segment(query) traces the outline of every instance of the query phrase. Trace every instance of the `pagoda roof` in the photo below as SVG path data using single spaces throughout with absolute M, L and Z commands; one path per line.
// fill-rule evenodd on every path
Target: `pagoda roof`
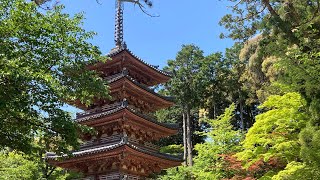
M 105 79 L 108 83 L 110 87 L 111 93 L 116 92 L 116 83 L 120 82 L 121 80 L 124 81 L 128 82 L 132 87 L 136 87 L 137 90 L 140 90 L 140 92 L 149 94 L 149 97 L 153 97 L 155 101 L 151 101 L 154 102 L 159 102 L 158 106 L 153 110 L 156 110 L 162 108 L 168 107 L 174 104 L 174 98 L 170 96 L 165 96 L 161 95 L 148 87 L 148 86 L 145 85 L 140 83 L 130 76 L 129 75 L 127 71 L 122 72 L 106 78 Z M 85 110 L 89 108 L 87 107 L 78 100 L 76 101 L 70 102 L 72 105 L 83 110 Z M 122 85 L 118 84 L 118 89 L 121 85 L 122 88 Z M 131 89 L 133 88 L 128 88 Z
M 127 147 L 131 149 L 132 150 L 137 151 L 141 153 L 147 154 L 151 156 L 157 157 L 163 159 L 169 160 L 171 161 L 182 162 L 182 159 L 179 157 L 167 154 L 151 151 L 141 146 L 132 143 L 127 140 L 127 138 L 123 138 L 120 142 L 112 145 L 101 146 L 93 147 L 89 149 L 81 150 L 73 152 L 71 156 L 69 156 L 65 154 L 61 156 L 57 155 L 54 153 L 49 153 L 51 152 L 46 153 L 46 159 L 51 160 L 57 160 L 60 158 L 65 158 L 65 160 L 71 159 L 74 158 L 88 156 L 98 154 L 105 152 L 112 151 L 110 150 L 115 150 L 122 147 Z
M 155 111 L 172 106 L 174 104 L 173 99 L 174 98 L 170 97 L 163 96 L 155 92 L 133 80 L 130 76 L 120 76 L 111 81 L 109 85 L 110 87 L 111 96 L 115 96 L 112 94 L 121 93 L 123 94 L 119 97 L 122 98 L 127 98 L 129 102 L 134 104 L 135 99 L 144 102 L 148 104 L 149 111 Z
M 143 64 L 156 71 L 157 71 L 157 72 L 169 77 L 172 77 L 172 74 L 169 72 L 168 72 L 158 69 L 158 66 L 152 65 L 143 60 L 132 52 L 132 51 L 125 47 L 122 47 L 117 49 L 113 51 L 112 51 L 108 54 L 106 55 L 109 57 L 113 57 L 121 53 L 122 52 L 126 51 L 127 52 L 139 62 Z
M 144 83 L 150 86 L 152 86 L 158 84 L 167 82 L 172 76 L 173 75 L 169 72 L 168 72 L 158 69 L 158 66 L 151 65 L 134 54 L 128 49 L 126 48 L 118 48 L 114 50 L 112 50 L 109 54 L 105 55 L 113 60 L 108 60 L 104 62 L 95 61 L 88 64 L 88 69 L 92 70 L 96 70 L 102 74 L 110 75 L 111 74 L 105 72 L 112 72 L 116 73 L 122 71 L 119 69 L 129 69 L 130 73 L 137 74 L 138 74 L 147 79 L 149 79 Z
M 169 96 L 163 96 L 155 92 L 147 86 L 140 83 L 130 76 L 129 76 L 127 71 L 123 71 L 125 72 L 119 73 L 118 74 L 111 76 L 113 77 L 106 78 L 109 84 L 113 83 L 124 78 L 128 79 L 131 82 L 137 86 L 154 95 L 163 99 L 167 101 L 174 102 L 174 98 Z
M 128 103 L 125 101 L 121 103 L 117 103 L 109 106 L 111 107 L 104 111 L 88 114 L 83 115 L 83 117 L 80 117 L 75 120 L 79 123 L 81 123 L 94 120 L 100 118 L 114 114 L 119 112 L 123 110 L 126 110 L 132 113 L 137 116 L 142 118 L 148 121 L 158 125 L 169 129 L 176 130 L 179 128 L 177 124 L 162 123 L 147 115 L 143 114 L 139 112 L 133 108 L 129 107 Z

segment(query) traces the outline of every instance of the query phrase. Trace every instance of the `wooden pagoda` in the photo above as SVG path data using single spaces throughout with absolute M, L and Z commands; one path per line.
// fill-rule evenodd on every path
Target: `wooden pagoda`
M 180 158 L 166 154 L 159 153 L 159 148 L 151 142 L 176 134 L 178 127 L 174 125 L 161 123 L 156 120 L 153 116 L 153 112 L 173 105 L 172 98 L 168 97 L 162 96 L 153 91 L 150 87 L 166 82 L 170 79 L 170 75 L 154 66 L 147 63 L 136 56 L 128 49 L 123 41 L 123 0 L 117 0 L 115 39 L 116 46 L 108 55 L 110 59 L 104 63 L 100 62 L 94 64 L 88 65 L 88 70 L 94 70 L 100 74 L 108 83 L 110 88 L 111 99 L 104 99 L 96 100 L 89 108 L 78 101 L 72 103 L 77 107 L 84 110 L 84 113 L 77 114 L 76 122 L 92 127 L 98 132 L 94 135 L 88 134 L 84 134 L 80 137 L 84 142 L 78 151 L 73 152 L 71 157 L 67 155 L 59 156 L 53 153 L 47 153 L 47 159 L 49 163 L 63 168 L 80 172 L 86 176 L 81 180 L 92 180 L 135 179 L 133 180 L 146 179 L 151 174 L 160 172 L 163 169 L 180 165 L 182 161 Z
M 108 55 L 113 59 L 103 63 L 99 63 L 88 67 L 98 71 L 105 80 L 109 83 L 112 99 L 110 100 L 98 100 L 91 106 L 87 108 L 80 103 L 75 103 L 76 106 L 85 110 L 84 113 L 77 114 L 76 122 L 92 127 L 98 132 L 95 135 L 85 134 L 81 137 L 84 141 L 79 151 L 73 152 L 73 156 L 66 156 L 62 158 L 54 154 L 47 153 L 47 159 L 52 164 L 63 168 L 81 172 L 85 175 L 85 180 L 126 179 L 145 179 L 151 174 L 160 172 L 163 169 L 180 165 L 182 160 L 177 157 L 166 154 L 158 153 L 159 148 L 151 142 L 177 133 L 177 126 L 170 124 L 159 123 L 152 115 L 152 112 L 173 105 L 172 98 L 161 96 L 148 87 L 168 81 L 170 77 L 166 72 L 159 70 L 155 67 L 148 64 L 134 55 L 127 48 L 121 48 Z

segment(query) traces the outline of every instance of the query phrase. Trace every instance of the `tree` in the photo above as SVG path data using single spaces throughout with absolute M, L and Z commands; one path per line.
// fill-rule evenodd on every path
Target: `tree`
M 0 145 L 1 148 L 8 147 L 28 153 L 33 149 L 32 143 L 35 135 L 42 132 L 46 139 L 51 139 L 51 150 L 58 153 L 65 152 L 78 146 L 78 134 L 83 128 L 73 121 L 70 114 L 60 108 L 67 102 L 78 100 L 87 106 L 92 102 L 94 98 L 108 98 L 108 91 L 105 82 L 93 71 L 86 70 L 86 65 L 94 61 L 99 60 L 100 52 L 97 47 L 87 42 L 95 33 L 91 32 L 87 32 L 80 27 L 84 15 L 78 14 L 72 17 L 62 12 L 64 6 L 58 6 L 44 13 L 39 12 L 35 3 L 28 3 L 22 0 L 1 0 L 0 5 L 0 107 L 0 136 L 1 140 Z
M 5 179 L 16 180 L 34 180 L 38 179 L 57 180 L 73 179 L 74 178 L 81 177 L 76 173 L 69 172 L 60 168 L 56 168 L 52 171 L 50 176 L 47 177 L 43 176 L 42 171 L 42 161 L 32 155 L 27 155 L 23 153 L 19 152 L 21 153 L 15 151 L 9 152 L 6 150 L 0 153 L 0 159 L 2 163 L 1 162 L 0 169 L 0 179 L 7 180 Z
M 185 150 L 184 151 L 184 157 L 185 161 L 188 157 L 188 164 L 192 167 L 192 128 L 191 109 L 198 106 L 202 95 L 204 91 L 205 83 L 204 70 L 205 66 L 203 66 L 204 62 L 204 58 L 203 53 L 199 48 L 193 45 L 183 45 L 181 51 L 179 51 L 175 60 L 169 60 L 167 70 L 175 74 L 167 84 L 167 88 L 172 95 L 176 98 L 177 102 L 182 109 L 183 121 L 183 137 Z
M 271 160 L 277 160 L 279 165 L 268 170 L 277 173 L 288 164 L 288 168 L 290 163 L 301 161 L 300 151 L 301 145 L 300 146 L 299 133 L 306 127 L 306 123 L 309 118 L 306 107 L 306 101 L 297 93 L 288 93 L 282 96 L 276 95 L 270 96 L 260 107 L 267 111 L 257 116 L 256 117 L 256 122 L 248 132 L 244 141 L 242 142 L 244 150 L 238 153 L 237 156 L 240 160 L 247 162 L 247 167 L 255 163 L 260 161 L 261 163 L 268 162 Z M 255 174 L 255 177 L 263 176 L 266 171 L 263 171 L 258 174 Z
M 215 119 L 208 119 L 204 120 L 210 124 L 210 128 L 208 132 L 203 134 L 209 139 L 204 143 L 195 145 L 198 155 L 195 159 L 195 165 L 193 171 L 193 176 L 197 179 L 217 179 L 226 178 L 230 176 L 230 171 L 225 171 L 222 164 L 224 160 L 223 157 L 224 154 L 230 154 L 234 153 L 238 151 L 240 147 L 239 145 L 241 141 L 242 137 L 240 130 L 234 130 L 234 126 L 231 124 L 232 120 L 235 116 L 235 111 L 236 107 L 234 103 L 225 109 L 224 113 L 219 116 Z
M 16 180 L 21 179 L 25 180 L 32 179 L 39 179 L 41 176 L 39 172 L 38 173 L 37 163 L 34 162 L 25 158 L 25 155 L 12 152 L 6 154 L 2 151 L 0 154 L 1 165 L 0 166 L 0 179 L 9 179 Z
M 233 47 L 226 49 L 224 56 L 220 53 L 214 53 L 206 57 L 205 56 L 208 68 L 206 77 L 208 78 L 208 84 L 203 98 L 202 99 L 201 106 L 208 111 L 208 117 L 213 119 L 223 113 L 225 109 L 233 102 L 237 103 L 236 104 L 236 115 L 232 122 L 235 128 L 245 130 L 252 126 L 254 121 L 254 117 L 257 111 L 256 104 L 259 102 L 253 101 L 248 101 L 250 98 L 250 92 L 246 87 L 246 83 L 242 79 L 244 73 L 246 72 L 247 62 L 244 62 L 239 59 L 239 54 L 242 49 L 242 44 L 236 42 Z
M 240 143 L 242 138 L 242 133 L 238 130 L 234 130 L 233 126 L 231 123 L 233 118 L 235 118 L 235 104 L 232 103 L 228 108 L 226 108 L 224 113 L 215 119 L 202 119 L 210 125 L 210 127 L 207 132 L 200 134 L 208 138 L 206 142 L 197 144 L 195 148 L 198 154 L 194 160 L 194 166 L 188 167 L 181 166 L 177 168 L 172 168 L 168 170 L 166 175 L 161 176 L 161 179 L 174 179 L 178 180 L 183 179 L 207 179 L 209 180 L 227 178 L 232 177 L 234 173 L 229 168 L 225 168 L 225 164 L 224 155 L 229 154 L 235 153 L 241 149 Z M 241 168 L 241 162 L 240 165 Z
M 176 78 L 167 85 L 169 94 L 177 97 L 179 106 L 183 103 L 192 102 L 191 114 L 198 113 L 199 109 L 208 113 L 208 117 L 215 118 L 219 115 L 224 112 L 224 108 L 228 107 L 233 102 L 237 102 L 237 114 L 233 120 L 234 127 L 238 129 L 244 129 L 248 128 L 253 124 L 256 106 L 254 103 L 248 104 L 244 104 L 248 94 L 242 89 L 243 85 L 240 79 L 244 69 L 241 61 L 239 61 L 238 54 L 242 44 L 235 44 L 235 46 L 227 50 L 224 56 L 220 53 L 213 53 L 205 57 L 201 60 L 190 62 L 179 60 L 173 61 L 169 64 L 168 69 L 176 73 Z M 167 109 L 157 113 L 158 116 L 168 115 L 161 119 L 172 119 L 172 117 L 176 117 L 175 119 L 184 118 L 179 116 L 179 108 L 174 108 L 169 111 Z M 208 124 L 204 122 L 193 121 L 193 129 L 203 130 L 207 128 Z M 193 95 L 188 97 L 185 87 L 197 87 L 193 90 L 188 90 Z M 188 85 L 186 79 L 189 76 L 195 85 Z M 186 54 L 187 50 L 178 52 Z M 183 59 L 191 59 L 187 55 Z M 197 120 L 197 115 L 191 119 Z M 202 141 L 191 141 L 200 143 Z M 194 134 L 192 138 L 197 137 Z M 190 71 L 192 75 L 188 75 Z M 177 113 L 177 117 L 173 115 Z M 185 152 L 188 150 L 185 147 Z M 194 100 L 191 98 L 197 98 Z
M 320 34 L 319 36 L 320 19 L 318 15 L 320 10 L 319 7 L 319 1 L 312 0 L 308 1 L 288 0 L 286 1 L 241 1 L 238 5 L 234 6 L 235 15 L 227 15 L 222 19 L 221 24 L 231 31 L 228 37 L 245 41 L 257 33 L 261 33 L 261 38 L 258 43 L 259 49 L 257 53 L 262 60 L 256 65 L 262 67 L 259 71 L 263 70 L 263 65 L 267 64 L 271 65 L 269 70 L 276 70 L 278 74 L 275 77 L 274 81 L 268 84 L 269 88 L 273 89 L 270 94 L 280 94 L 284 92 L 292 91 L 299 92 L 306 101 L 306 112 L 310 115 L 309 119 L 305 120 L 306 126 L 300 131 L 299 138 L 299 149 L 303 163 L 288 166 L 287 173 L 296 167 L 307 166 L 301 169 L 315 169 L 319 168 L 319 158 L 317 145 L 319 141 L 319 116 L 320 108 L 318 78 L 319 80 L 319 54 L 320 46 L 319 42 Z M 266 70 L 263 75 L 268 75 Z M 268 59 L 274 59 L 267 63 Z M 260 6 L 263 8 L 259 11 Z
M 225 35 L 222 34 L 222 37 L 228 37 L 236 40 L 245 41 L 259 32 L 267 36 L 272 34 L 279 37 L 288 40 L 292 45 L 301 42 L 301 34 L 297 33 L 300 29 L 304 29 L 311 24 L 318 21 L 318 14 L 320 10 L 318 0 L 312 0 L 303 1 L 295 0 L 264 0 L 240 1 L 236 3 L 234 0 L 227 0 L 233 3 L 232 10 L 233 14 L 228 14 L 223 17 L 219 23 L 231 32 Z
M 319 2 L 315 0 L 306 1 L 290 0 L 282 1 L 278 0 L 272 1 L 267 0 L 259 1 L 255 0 L 253 1 L 240 1 L 232 7 L 234 14 L 228 14 L 222 18 L 220 24 L 226 27 L 230 33 L 225 36 L 242 41 L 246 41 L 253 36 L 259 34 L 257 37 L 246 42 L 247 46 L 241 54 L 242 59 L 248 59 L 251 66 L 247 75 L 251 76 L 255 89 L 261 89 L 261 86 L 268 86 L 275 81 L 280 81 L 281 84 L 299 84 L 292 88 L 301 93 L 308 102 L 311 98 L 306 95 L 312 92 L 304 92 L 306 88 L 318 93 L 317 88 L 311 85 L 316 83 L 318 67 L 314 60 L 318 58 L 317 53 L 320 47 L 319 42 L 320 34 L 319 36 L 320 19 L 318 15 L 320 10 Z
M 179 105 L 176 105 L 171 107 L 157 111 L 155 114 L 157 118 L 158 121 L 165 123 L 173 123 L 178 125 L 178 127 L 182 127 L 183 123 L 182 110 Z M 183 145 L 183 129 L 179 128 L 178 134 L 165 138 L 159 140 L 161 141 L 157 141 L 156 144 L 160 146 L 164 153 L 171 153 L 173 145 Z M 197 123 L 199 119 L 198 109 L 196 108 L 191 110 L 191 114 L 190 116 L 193 121 L 192 125 L 192 129 L 195 131 L 200 131 L 201 133 L 204 129 L 204 125 L 201 123 Z M 193 133 L 192 136 L 192 144 L 202 143 L 205 139 L 203 137 L 197 134 Z M 183 154 L 184 149 L 182 149 L 181 154 Z M 160 93 L 162 92 L 164 91 L 160 91 Z M 167 94 L 165 95 L 169 95 L 171 94 Z

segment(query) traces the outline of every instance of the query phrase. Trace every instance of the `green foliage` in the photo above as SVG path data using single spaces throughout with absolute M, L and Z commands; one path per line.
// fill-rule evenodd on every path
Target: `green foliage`
M 232 175 L 232 172 L 227 171 L 224 168 L 224 161 L 221 155 L 226 154 L 233 153 L 239 150 L 240 147 L 239 144 L 241 142 L 242 136 L 240 131 L 234 130 L 231 124 L 231 119 L 234 118 L 235 108 L 235 104 L 231 104 L 230 107 L 226 108 L 225 113 L 221 115 L 215 119 L 206 119 L 205 121 L 210 124 L 210 131 L 201 134 L 207 137 L 207 141 L 203 143 L 195 145 L 195 150 L 197 151 L 197 155 L 194 160 L 194 167 L 186 167 L 180 166 L 177 168 L 172 168 L 168 170 L 166 175 L 162 176 L 161 175 L 161 179 L 199 179 L 205 179 L 209 180 L 218 179 L 229 177 Z
M 307 166 L 306 164 L 299 162 L 292 161 L 294 162 L 290 162 L 283 171 L 281 171 L 276 175 L 272 177 L 272 180 L 294 180 L 299 179 L 316 180 L 320 178 L 319 168 L 310 166 Z
M 301 147 L 300 155 L 301 157 L 307 165 L 311 165 L 313 166 L 320 167 L 320 154 L 319 150 L 320 146 L 320 132 L 319 127 L 309 124 L 308 124 L 306 128 L 302 130 L 302 131 L 299 135 Z
M 181 166 L 172 168 L 166 170 L 166 175 L 162 176 L 157 179 L 161 180 L 185 180 L 192 179 L 192 176 L 191 167 L 187 166 Z
M 255 116 L 256 122 L 249 130 L 241 146 L 237 144 L 241 138 L 234 138 L 233 126 L 217 121 L 218 124 L 209 123 L 211 127 L 218 126 L 205 134 L 210 137 L 205 143 L 196 145 L 198 155 L 195 159 L 195 165 L 191 168 L 171 169 L 168 173 L 172 179 L 225 179 L 229 178 L 236 179 L 319 179 L 320 157 L 319 153 L 320 135 L 320 115 L 319 62 L 320 39 L 319 30 L 320 24 L 319 11 L 320 2 L 315 0 L 307 1 L 292 0 L 282 1 L 278 0 L 270 1 L 266 0 L 240 1 L 228 0 L 236 5 L 232 7 L 232 14 L 228 14 L 222 18 L 221 23 L 230 33 L 221 36 L 228 37 L 245 42 L 240 53 L 240 60 L 231 65 L 231 70 L 220 65 L 228 62 L 219 62 L 220 57 L 215 54 L 208 56 L 215 68 L 211 69 L 209 79 L 202 82 L 207 84 L 205 98 L 200 97 L 202 106 L 219 113 L 216 108 L 217 105 L 225 105 L 225 100 L 237 101 L 240 114 L 245 112 L 241 102 L 246 101 L 247 105 L 262 104 L 260 107 L 262 114 Z M 244 161 L 245 168 L 236 157 Z M 228 74 L 237 77 L 228 79 Z M 238 153 L 235 158 L 232 153 Z M 227 85 L 233 83 L 234 87 Z
M 228 154 L 236 152 L 239 150 L 239 144 L 242 138 L 240 131 L 234 129 L 231 123 L 232 118 L 234 118 L 235 110 L 235 104 L 231 104 L 228 108 L 226 108 L 224 113 L 213 120 L 209 119 L 206 120 L 209 124 L 211 128 L 207 133 L 204 133 L 208 139 L 205 143 L 195 145 L 195 151 L 197 149 L 198 155 L 195 159 L 195 163 L 193 171 L 194 175 L 199 179 L 219 179 L 225 177 L 227 177 L 229 172 L 223 170 L 223 161 L 222 154 Z
M 194 45 L 183 45 L 181 50 L 179 51 L 175 60 L 169 60 L 166 69 L 174 74 L 174 75 L 167 84 L 168 91 L 175 97 L 179 105 L 187 105 L 191 108 L 196 106 L 199 102 L 202 93 L 206 84 L 203 82 L 207 79 L 204 77 L 204 73 L 202 64 L 204 60 L 203 51 L 198 47 Z
M 224 113 L 213 120 L 211 119 L 207 119 L 203 121 L 206 121 L 210 126 L 210 131 L 202 134 L 208 137 L 208 141 L 204 144 L 208 143 L 211 145 L 219 146 L 219 148 L 221 148 L 230 152 L 233 152 L 237 149 L 232 149 L 235 148 L 235 144 L 239 143 L 241 139 L 240 132 L 234 129 L 231 123 L 232 118 L 234 118 L 235 110 L 235 104 L 233 103 L 227 108 L 226 108 Z
M 155 115 L 156 116 L 158 121 L 166 123 L 174 123 L 178 122 L 182 118 L 181 115 L 181 108 L 180 108 L 177 106 L 173 106 L 166 109 L 162 109 L 156 112 Z
M 50 169 L 51 173 L 48 177 L 44 176 L 42 170 L 42 166 L 43 161 L 39 161 L 39 158 L 22 153 L 16 152 L 10 152 L 4 151 L 0 153 L 0 162 L 1 160 L 0 169 L 0 180 L 38 180 L 36 179 L 58 180 L 73 179 L 81 176 L 77 173 L 69 172 L 60 168 L 56 168 Z
M 256 121 L 252 128 L 249 130 L 243 143 L 244 150 L 236 155 L 241 158 L 240 159 L 249 161 L 251 164 L 261 159 L 268 161 L 272 157 L 276 157 L 284 160 L 287 162 L 296 161 L 299 156 L 300 146 L 298 136 L 302 128 L 304 128 L 309 117 L 306 112 L 305 108 L 306 104 L 305 100 L 297 93 L 288 93 L 282 96 L 275 95 L 268 97 L 270 98 L 259 107 L 268 110 L 256 117 Z
M 183 154 L 183 146 L 181 145 L 171 144 L 173 145 L 164 146 L 160 148 L 160 152 L 162 153 L 166 153 L 174 155 L 179 155 Z
M 307 31 L 312 32 L 310 25 L 312 26 L 320 20 L 317 14 L 319 11 L 319 2 L 315 0 L 306 1 L 294 0 L 283 1 L 281 0 L 272 0 L 274 1 L 264 0 L 241 1 L 238 3 L 234 3 L 237 1 L 231 0 L 227 0 L 234 4 L 232 7 L 232 14 L 228 14 L 223 17 L 220 22 L 230 33 L 228 34 L 224 34 L 220 37 L 227 37 L 244 41 L 260 32 L 267 36 L 271 34 L 277 36 L 278 42 L 285 41 L 289 41 L 290 44 L 297 43 L 301 40 L 300 38 L 309 34 L 310 33 L 302 33 L 302 31 L 307 32 Z
M 0 154 L 0 163 L 1 161 L 0 168 L 0 179 L 3 180 L 25 180 L 38 179 L 42 176 L 41 175 L 38 170 L 38 164 L 35 162 L 27 159 L 26 155 L 11 152 L 7 154 L 6 154 L 2 152 Z
M 34 135 L 40 132 L 44 132 L 44 140 L 49 140 L 51 150 L 59 153 L 68 151 L 70 147 L 77 147 L 78 143 L 77 138 L 80 127 L 73 121 L 70 114 L 60 109 L 67 101 L 71 101 L 78 100 L 87 105 L 91 103 L 94 97 L 99 98 L 107 98 L 108 94 L 107 87 L 101 78 L 92 71 L 86 70 L 86 64 L 91 62 L 100 56 L 100 51 L 96 47 L 86 41 L 96 34 L 92 32 L 87 32 L 81 28 L 83 16 L 82 14 L 78 14 L 71 18 L 68 14 L 63 13 L 63 6 L 58 6 L 51 10 L 41 13 L 34 3 L 29 3 L 23 0 L 1 0 L 0 5 L 0 98 L 0 148 L 9 147 L 29 153 L 31 152 Z
M 320 42 L 317 48 L 307 52 L 303 52 L 302 48 L 294 47 L 289 49 L 286 56 L 282 57 L 281 61 L 276 64 L 278 68 L 282 68 L 285 72 L 285 76 L 280 79 L 283 84 L 288 84 L 292 90 L 299 92 L 304 96 L 310 105 L 310 112 L 313 114 L 314 118 L 318 118 L 319 107 L 318 99 L 320 87 L 316 85 L 320 82 L 318 77 L 320 76 L 320 67 L 318 62 L 320 59 L 319 48 L 320 50 Z

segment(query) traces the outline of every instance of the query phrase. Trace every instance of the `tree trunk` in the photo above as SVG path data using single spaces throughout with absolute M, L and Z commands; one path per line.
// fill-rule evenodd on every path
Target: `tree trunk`
M 217 117 L 216 112 L 216 105 L 217 104 L 213 103 L 213 119 L 215 119 Z
M 243 130 L 245 129 L 244 122 L 243 112 L 243 108 L 242 99 L 240 102 L 240 129 Z
M 187 138 L 187 144 L 188 156 L 187 154 L 188 158 L 188 165 L 191 166 L 193 165 L 192 156 L 192 132 L 191 127 L 192 123 L 191 125 L 190 114 L 190 108 L 191 107 L 187 106 L 186 111 L 186 122 Z
M 239 97 L 239 105 L 240 117 L 240 121 L 239 125 L 241 130 L 244 130 L 245 126 L 244 128 L 244 124 L 243 109 L 243 102 L 240 89 L 238 89 Z
M 184 165 L 187 165 L 187 138 L 186 131 L 187 133 L 186 128 L 186 118 L 185 107 L 182 108 L 183 122 L 183 138 L 184 154 L 183 158 L 184 162 Z

